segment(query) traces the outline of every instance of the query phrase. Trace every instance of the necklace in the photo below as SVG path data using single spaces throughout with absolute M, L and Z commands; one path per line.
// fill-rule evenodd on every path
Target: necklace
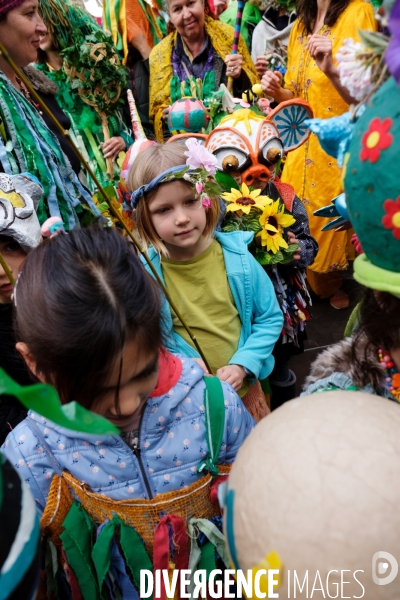
M 43 114 L 41 110 L 40 109 L 40 105 L 34 102 L 34 101 L 31 96 L 29 91 L 25 86 L 21 79 L 17 76 L 16 75 L 16 80 L 19 86 L 21 92 L 24 96 L 38 111 L 41 116 Z
M 378 351 L 378 355 L 380 363 L 384 366 L 386 373 L 385 380 L 388 388 L 391 394 L 396 400 L 400 402 L 400 374 L 395 366 L 393 361 L 388 352 L 379 348 Z

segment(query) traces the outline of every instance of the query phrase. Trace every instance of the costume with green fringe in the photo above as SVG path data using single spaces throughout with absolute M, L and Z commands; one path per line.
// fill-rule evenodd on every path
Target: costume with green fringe
M 20 93 L 4 74 L 0 72 L 0 162 L 5 173 L 12 175 L 28 172 L 37 177 L 45 191 L 39 203 L 37 214 L 41 224 L 50 216 L 57 216 L 62 218 L 66 230 L 72 229 L 80 220 L 93 219 L 98 212 L 90 195 L 80 182 L 63 152 L 56 135 L 51 132 L 36 108 Z
M 57 84 L 59 89 L 56 98 L 61 108 L 71 119 L 71 132 L 77 145 L 91 166 L 99 180 L 104 184 L 110 181 L 105 160 L 99 144 L 104 140 L 102 121 L 99 113 L 106 113 L 110 137 L 119 136 L 123 138 L 127 148 L 134 142 L 122 118 L 120 109 L 123 105 L 122 91 L 126 86 L 126 73 L 124 67 L 120 65 L 111 39 L 92 19 L 86 12 L 70 2 L 61 3 L 57 0 L 48 0 L 40 2 L 40 9 L 47 27 L 64 60 L 63 68 L 55 71 L 45 63 L 35 65 Z M 114 161 L 114 177 L 119 178 L 119 168 Z M 97 93 L 100 87 L 107 91 L 103 94 Z M 91 85 L 88 87 L 89 69 Z M 89 186 L 94 186 L 89 179 Z M 117 102 L 112 101 L 118 96 Z

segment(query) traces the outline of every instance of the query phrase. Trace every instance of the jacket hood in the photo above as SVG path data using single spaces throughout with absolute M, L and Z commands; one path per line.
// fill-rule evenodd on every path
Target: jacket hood
M 265 28 L 267 28 L 267 37 L 268 45 L 273 45 L 274 41 L 288 40 L 291 30 L 296 19 L 295 13 L 291 13 L 293 14 L 290 16 L 288 25 L 282 30 L 278 30 L 272 21 L 268 19 L 267 15 L 265 13 L 262 18 L 262 22 Z
M 309 387 L 334 374 L 342 374 L 350 380 L 360 389 L 370 386 L 376 393 L 385 387 L 384 372 L 379 362 L 377 352 L 371 347 L 367 345 L 367 338 L 363 335 L 357 341 L 357 345 L 355 349 L 357 360 L 365 367 L 361 373 L 359 365 L 354 359 L 353 350 L 354 337 L 353 336 L 341 341 L 325 350 L 320 354 L 312 365 L 310 373 L 304 382 L 303 393 Z

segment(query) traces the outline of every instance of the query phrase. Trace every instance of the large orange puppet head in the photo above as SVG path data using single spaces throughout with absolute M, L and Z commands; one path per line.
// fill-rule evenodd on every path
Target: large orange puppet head
M 218 170 L 230 174 L 239 184 L 243 182 L 248 186 L 263 187 L 275 173 L 276 168 L 286 153 L 298 148 L 308 139 L 310 132 L 304 123 L 312 114 L 311 108 L 304 100 L 291 100 L 281 104 L 266 117 L 258 114 L 249 109 L 239 109 L 223 118 L 219 124 L 206 138 L 205 145 L 218 158 Z
M 232 176 L 238 184 L 244 183 L 249 186 L 264 188 L 267 182 L 274 176 L 278 165 L 287 153 L 299 147 L 308 139 L 310 132 L 305 124 L 306 119 L 312 118 L 313 112 L 308 103 L 303 100 L 297 99 L 282 103 L 265 117 L 249 108 L 240 108 L 222 118 L 219 124 L 209 135 L 197 134 L 183 134 L 172 137 L 169 142 L 182 138 L 195 137 L 203 139 L 205 146 L 218 158 L 218 170 Z

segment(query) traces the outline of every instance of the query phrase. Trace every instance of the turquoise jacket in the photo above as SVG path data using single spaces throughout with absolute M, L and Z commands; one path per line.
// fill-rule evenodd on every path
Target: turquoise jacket
M 274 366 L 273 348 L 282 330 L 283 318 L 272 284 L 267 274 L 248 250 L 248 244 L 252 241 L 254 234 L 250 232 L 237 231 L 230 233 L 215 232 L 215 238 L 222 246 L 229 286 L 241 321 L 242 327 L 237 350 L 228 363 L 242 365 L 254 378 L 263 380 L 270 374 Z M 178 353 L 191 357 L 199 357 L 199 353 L 179 335 L 174 332 L 171 314 L 166 298 L 163 305 L 163 316 L 164 332 L 167 338 L 166 343 L 168 350 L 174 354 Z M 150 247 L 149 256 L 158 274 L 165 283 L 162 271 L 160 257 L 154 249 Z M 146 270 L 151 274 L 150 268 L 142 258 Z

